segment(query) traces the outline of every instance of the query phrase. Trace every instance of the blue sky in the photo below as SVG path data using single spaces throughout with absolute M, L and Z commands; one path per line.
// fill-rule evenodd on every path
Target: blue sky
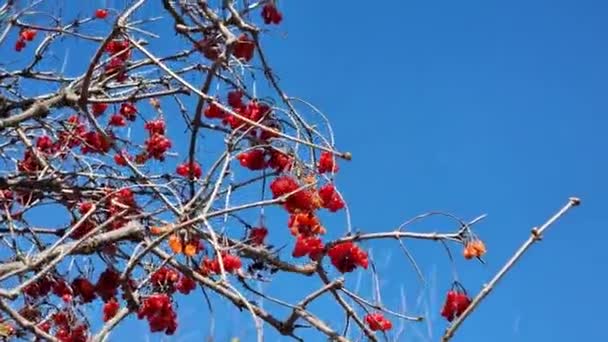
M 608 47 L 606 43 L 608 4 L 589 0 L 569 1 L 420 1 L 345 2 L 284 0 L 279 3 L 286 20 L 264 38 L 268 56 L 287 93 L 312 101 L 330 117 L 339 148 L 353 153 L 353 160 L 342 165 L 337 182 L 350 207 L 354 226 L 366 232 L 389 230 L 414 215 L 433 210 L 447 211 L 468 220 L 486 212 L 489 216 L 475 227 L 488 246 L 487 265 L 457 260 L 458 275 L 470 292 L 476 293 L 527 237 L 532 226 L 541 224 L 572 196 L 579 196 L 584 203 L 555 225 L 540 244 L 535 246 L 461 328 L 454 340 L 472 342 L 600 341 L 604 335 L 607 277 L 601 265 L 608 257 L 606 200 L 608 165 L 604 156 L 608 143 L 605 131 L 608 126 L 607 109 Z M 425 305 L 416 306 L 416 297 L 422 292 L 431 318 L 430 325 L 407 324 L 403 341 L 437 341 L 446 324 L 438 316 L 443 297 L 452 280 L 451 267 L 440 245 L 429 242 L 408 243 L 431 285 L 421 289 L 414 272 L 394 244 L 368 244 L 378 264 L 384 290 L 383 303 L 397 310 L 400 306 L 399 291 L 403 285 L 411 302 L 409 314 L 424 313 Z M 145 322 L 127 322 L 111 340 L 199 341 L 209 331 L 206 307 L 201 298 L 180 303 L 180 333 L 172 339 L 148 334 Z M 250 323 L 246 315 L 236 315 L 222 309 L 216 315 L 215 331 L 220 342 L 235 334 L 243 341 L 253 341 L 253 330 L 241 327 Z M 273 288 L 278 297 L 290 297 L 290 290 L 303 284 L 300 278 L 279 278 Z M 416 226 L 417 230 L 449 231 L 455 228 L 450 222 L 438 220 Z M 320 304 L 316 309 L 325 313 L 336 327 L 343 321 L 336 310 Z M 154 4 L 138 16 L 159 14 Z M 118 7 L 123 1 L 96 1 Z M 348 275 L 349 285 L 357 282 L 357 274 Z M 362 283 L 369 283 L 369 272 L 361 276 Z M 343 221 L 333 220 L 339 233 Z M 162 41 L 170 50 L 176 42 Z M 169 29 L 162 35 L 174 37 Z M 282 340 L 271 334 L 268 340 Z

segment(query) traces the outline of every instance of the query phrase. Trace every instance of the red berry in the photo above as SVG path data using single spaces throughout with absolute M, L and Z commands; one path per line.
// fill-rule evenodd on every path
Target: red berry
M 21 31 L 20 36 L 20 40 L 28 41 L 32 41 L 35 37 L 37 33 L 38 32 L 34 29 L 25 29 Z
M 336 162 L 332 153 L 326 151 L 321 154 L 321 155 L 319 159 L 318 166 L 318 172 L 321 173 L 331 172 L 333 173 L 338 172 L 339 168 Z
M 127 160 L 130 159 L 130 158 L 126 152 L 122 151 L 121 152 L 115 155 L 114 158 L 115 163 L 120 166 L 127 166 L 128 164 Z
M 206 117 L 211 119 L 215 118 L 222 119 L 226 117 L 226 114 L 220 107 L 213 103 L 212 103 L 208 105 L 204 111 L 205 118 Z
M 392 327 L 392 323 L 387 319 L 386 319 L 382 313 L 371 313 L 367 315 L 366 314 L 365 320 L 369 327 L 372 331 L 387 331 L 391 329 Z
M 107 108 L 109 104 L 97 102 L 92 104 L 92 111 L 93 115 L 97 117 L 103 114 Z
M 268 234 L 268 229 L 262 226 L 260 227 L 256 227 L 251 229 L 249 235 L 249 239 L 253 245 L 263 245 L 265 239 Z
M 191 164 L 187 162 L 185 162 L 181 164 L 176 168 L 176 173 L 181 176 L 184 177 L 191 177 L 197 179 L 201 177 L 202 175 L 202 170 L 199 164 L 195 162 L 191 162 L 193 163 Z
M 106 322 L 113 318 L 117 313 L 120 307 L 119 303 L 113 298 L 112 298 L 108 301 L 106 301 L 103 307 L 103 318 L 104 322 Z
M 236 157 L 239 161 L 242 166 L 247 168 L 251 170 L 261 170 L 267 167 L 268 163 L 266 160 L 265 150 L 261 149 L 254 149 L 249 151 L 241 153 Z
M 335 189 L 334 184 L 328 183 L 321 187 L 318 191 L 319 196 L 321 200 L 323 208 L 326 208 L 332 212 L 335 212 L 343 208 L 344 208 L 345 204 L 341 197 Z
M 331 247 L 328 251 L 328 255 L 333 265 L 342 273 L 352 272 L 358 266 L 367 269 L 368 265 L 368 254 L 352 242 L 342 242 L 344 243 L 339 243 Z
M 243 95 L 243 93 L 239 90 L 234 90 L 229 92 L 227 97 L 228 103 L 231 107 L 236 108 L 242 107 L 243 105 L 242 99 Z
M 278 10 L 274 4 L 275 3 L 268 3 L 263 7 L 261 15 L 264 20 L 265 24 L 275 24 L 279 25 L 282 20 L 282 15 Z
M 132 103 L 122 103 L 120 109 L 120 114 L 124 116 L 127 120 L 131 121 L 135 121 L 136 117 L 137 110 L 134 104 Z
M 234 46 L 233 52 L 235 57 L 242 60 L 246 61 L 250 61 L 253 57 L 255 46 L 254 41 L 245 33 L 239 36 Z
M 15 50 L 18 52 L 22 51 L 26 46 L 26 44 L 24 40 L 20 39 L 15 43 Z
M 108 15 L 108 10 L 106 9 L 97 9 L 95 12 L 95 17 L 98 19 L 105 19 Z
M 119 114 L 113 114 L 110 118 L 109 125 L 113 126 L 120 127 L 126 126 L 126 121 L 125 117 Z

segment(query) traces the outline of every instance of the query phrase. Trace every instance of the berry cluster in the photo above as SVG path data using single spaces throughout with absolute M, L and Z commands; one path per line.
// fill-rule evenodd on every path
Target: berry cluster
M 279 12 L 274 3 L 270 2 L 269 1 L 262 9 L 261 15 L 266 25 L 267 24 L 276 24 L 276 25 L 280 24 L 283 18 L 281 12 Z
M 376 313 L 370 313 L 365 316 L 365 320 L 369 328 L 373 331 L 387 331 L 391 329 L 392 325 L 391 321 L 384 317 L 383 313 L 378 312 Z
M 169 139 L 164 133 L 164 129 L 165 125 L 163 119 L 155 120 L 157 126 L 151 125 L 147 125 L 146 128 L 149 133 L 149 138 L 144 142 L 147 154 L 145 157 L 145 161 L 146 159 L 153 158 L 157 160 L 164 161 L 165 157 L 164 154 L 172 147 L 172 143 Z M 158 127 L 162 122 L 162 130 L 158 129 Z
M 442 309 L 441 314 L 444 318 L 450 322 L 459 316 L 467 309 L 471 302 L 471 300 L 466 293 L 464 289 L 459 283 L 455 282 L 452 289 L 447 293 L 447 297 Z
M 185 162 L 177 166 L 176 171 L 177 174 L 183 177 L 186 177 L 192 179 L 197 179 L 201 177 L 202 175 L 202 168 L 197 162 L 193 161 L 191 162 Z
M 170 247 L 174 253 L 179 254 L 183 253 L 185 256 L 191 257 L 195 255 L 204 249 L 204 246 L 198 235 L 191 234 L 187 237 L 180 235 L 176 234 L 172 234 L 169 238 L 168 242 Z
M 126 68 L 126 63 L 131 55 L 130 45 L 128 40 L 112 40 L 105 45 L 105 50 L 111 57 L 110 61 L 105 65 L 105 69 L 106 75 L 111 75 L 116 74 L 116 80 L 119 82 L 123 82 L 127 79 Z
M 224 271 L 227 273 L 235 273 L 242 267 L 242 263 L 239 257 L 235 255 L 223 252 L 221 255 Z M 220 274 L 221 270 L 220 264 L 218 258 L 212 259 L 205 257 L 202 262 L 200 266 L 200 270 L 203 275 Z
M 330 258 L 332 264 L 342 273 L 352 272 L 358 266 L 367 269 L 369 261 L 367 253 L 351 241 L 334 244 L 328 251 L 328 255 Z
M 171 298 L 166 294 L 153 294 L 145 299 L 138 311 L 138 319 L 142 319 L 147 318 L 151 332 L 158 332 L 163 331 L 168 335 L 174 334 L 177 329 L 177 316 L 173 308 Z
M 463 254 L 466 259 L 470 259 L 483 256 L 486 253 L 486 249 L 485 245 L 481 240 L 477 239 L 473 239 L 465 244 L 465 247 L 463 251 Z
M 256 227 L 252 228 L 249 232 L 249 241 L 254 245 L 263 245 L 264 241 L 268 234 L 268 229 L 263 226 L 259 226 L 261 227 Z
M 37 30 L 29 28 L 25 28 L 24 30 L 23 28 L 19 34 L 19 37 L 15 45 L 15 50 L 18 52 L 22 51 L 26 46 L 27 42 L 33 41 L 35 39 L 37 32 Z

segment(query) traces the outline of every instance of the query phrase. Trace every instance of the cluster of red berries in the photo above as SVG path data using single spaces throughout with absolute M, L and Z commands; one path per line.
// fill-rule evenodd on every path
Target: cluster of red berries
M 265 126 L 273 127 L 277 125 L 270 119 L 271 110 L 270 106 L 258 100 L 254 99 L 247 103 L 243 102 L 243 92 L 239 90 L 232 90 L 227 95 L 227 102 L 234 112 L 243 117 L 251 121 L 263 123 Z M 235 115 L 232 115 L 223 110 L 216 103 L 211 103 L 204 111 L 205 118 L 214 119 L 221 119 L 223 124 L 229 126 L 233 129 L 247 130 L 252 127 L 245 121 Z M 275 136 L 270 132 L 263 130 L 258 133 L 254 129 L 251 135 L 258 137 L 259 140 L 265 141 Z
M 237 38 L 237 40 L 235 43 L 233 53 L 235 57 L 241 60 L 249 62 L 253 57 L 255 49 L 255 42 L 248 34 L 244 33 Z
M 116 300 L 115 298 L 111 298 L 111 299 L 105 302 L 102 311 L 103 309 L 103 318 L 104 322 L 106 322 L 113 318 L 118 312 L 120 305 Z
M 60 311 L 52 315 L 51 319 L 55 326 L 55 337 L 62 342 L 88 342 L 88 326 L 84 323 L 78 321 L 74 313 L 66 311 Z M 50 331 L 51 326 L 49 324 L 42 327 L 46 332 Z
M 318 191 L 319 198 L 321 199 L 321 203 L 322 207 L 326 208 L 331 212 L 335 212 L 340 210 L 344 208 L 345 204 L 342 198 L 336 190 L 332 183 L 327 183 L 321 187 Z
M 137 109 L 133 103 L 122 103 L 119 112 L 114 114 L 110 117 L 109 124 L 111 126 L 119 127 L 123 127 L 127 125 L 127 120 L 132 122 L 136 120 Z M 106 109 L 101 110 L 101 106 L 97 108 L 93 107 L 93 115 L 101 115 Z
M 223 252 L 221 255 L 224 271 L 227 273 L 234 273 L 242 267 L 242 263 L 239 257 L 235 255 Z M 218 258 L 210 259 L 205 257 L 202 262 L 200 266 L 201 273 L 204 275 L 219 274 L 221 273 L 220 263 Z
M 86 278 L 82 277 L 78 277 L 72 281 L 71 286 L 75 296 L 80 298 L 83 303 L 89 303 L 93 301 L 97 297 L 96 292 L 96 286 L 90 281 Z
M 105 65 L 105 71 L 107 75 L 116 73 L 116 80 L 119 82 L 123 82 L 127 79 L 126 68 L 126 63 L 130 57 L 131 53 L 129 41 L 125 40 L 112 40 L 105 45 L 105 50 L 111 57 L 110 61 Z
M 264 241 L 268 234 L 268 229 L 263 226 L 259 226 L 261 227 L 256 227 L 252 228 L 249 232 L 249 241 L 254 245 L 263 245 Z
M 114 142 L 115 136 L 111 131 L 107 132 L 107 138 L 99 132 L 94 130 L 90 130 L 92 131 L 85 132 L 82 137 L 83 141 L 83 146 L 81 147 L 81 151 L 83 154 L 92 153 L 106 154 L 112 147 Z
M 80 145 L 82 141 L 82 138 L 86 131 L 85 125 L 82 123 L 77 115 L 72 115 L 65 121 L 63 126 L 67 129 L 59 131 L 57 144 L 61 150 L 63 147 L 72 148 Z
M 383 314 L 379 312 L 374 313 L 370 313 L 365 316 L 365 320 L 369 328 L 373 331 L 389 331 L 392 327 L 392 322 L 386 318 L 385 318 Z
M 147 154 L 147 158 L 153 158 L 157 160 L 164 161 L 165 157 L 164 154 L 172 147 L 172 143 L 169 139 L 165 134 L 165 123 L 163 119 L 154 120 L 155 125 L 150 125 L 150 122 L 147 123 L 145 128 L 149 131 L 149 138 L 145 141 L 145 145 Z M 158 129 L 162 126 L 162 130 Z
M 279 25 L 283 18 L 282 15 L 278 10 L 273 2 L 268 2 L 262 9 L 261 15 L 266 25 L 267 24 L 274 24 Z
M 185 162 L 177 166 L 176 171 L 177 174 L 183 177 L 186 177 L 192 179 L 197 179 L 201 177 L 202 175 L 202 169 L 200 165 L 195 161 L 191 161 L 193 162 Z
M 471 300 L 464 289 L 459 283 L 455 282 L 451 290 L 447 293 L 446 300 L 444 304 L 442 309 L 441 314 L 444 318 L 450 322 L 454 319 L 458 317 L 467 309 L 471 302 Z
M 142 305 L 138 311 L 138 319 L 147 318 L 151 332 L 159 332 L 163 331 L 168 335 L 174 334 L 177 329 L 177 316 L 172 306 L 171 298 L 166 294 L 153 294 L 145 299 Z
M 352 272 L 358 266 L 367 269 L 369 261 L 367 253 L 354 243 L 349 241 L 336 244 L 329 248 L 328 253 L 327 253 L 330 258 L 332 264 L 342 273 Z
M 27 29 L 22 29 L 20 33 L 19 32 L 19 37 L 15 45 L 15 50 L 18 52 L 22 51 L 26 46 L 26 43 L 35 39 L 37 32 L 37 30 L 29 28 L 25 28 Z
M 339 166 L 338 166 L 332 153 L 326 151 L 322 153 L 321 153 L 318 164 L 318 172 L 321 173 L 325 173 L 329 172 L 331 173 L 335 173 L 339 171 Z
M 317 236 L 306 236 L 300 235 L 296 237 L 296 241 L 293 252 L 292 251 L 292 256 L 297 258 L 307 256 L 312 260 L 318 261 L 322 254 L 324 247 L 322 240 Z

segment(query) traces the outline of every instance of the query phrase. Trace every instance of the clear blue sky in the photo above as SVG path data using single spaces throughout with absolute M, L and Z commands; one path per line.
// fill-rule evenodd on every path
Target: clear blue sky
M 283 1 L 279 4 L 286 20 L 265 39 L 267 51 L 287 93 L 308 99 L 329 115 L 340 149 L 353 152 L 353 162 L 343 163 L 338 182 L 351 208 L 354 226 L 368 232 L 391 229 L 408 218 L 429 210 L 447 211 L 469 220 L 482 213 L 490 214 L 476 229 L 488 246 L 487 266 L 457 260 L 459 276 L 470 292 L 477 292 L 528 235 L 531 227 L 542 223 L 572 196 L 579 196 L 584 203 L 552 228 L 459 331 L 454 341 L 478 342 L 601 341 L 605 336 L 608 278 L 602 265 L 608 259 L 606 155 L 608 55 L 608 4 L 604 1 L 579 0 L 451 1 Z M 446 324 L 439 316 L 440 305 L 451 281 L 451 268 L 440 245 L 428 242 L 415 242 L 410 245 L 432 286 L 426 289 L 433 341 L 437 341 Z M 384 303 L 398 310 L 400 285 L 406 286 L 410 314 L 424 313 L 424 306 L 415 306 L 420 289 L 414 272 L 396 247 L 385 249 L 371 246 L 383 279 Z M 173 339 L 147 333 L 146 322 L 128 323 L 118 330 L 111 341 L 133 340 L 200 341 L 209 328 L 205 303 L 199 298 L 180 303 L 180 331 Z M 243 342 L 255 340 L 246 315 L 223 314 L 221 307 L 216 315 L 217 342 L 237 334 Z M 427 325 L 407 324 L 403 341 L 426 341 Z M 289 297 L 289 291 L 302 283 L 301 279 L 278 278 L 277 297 Z M 444 221 L 431 221 L 416 229 L 449 231 L 455 227 Z M 319 306 L 337 327 L 344 320 L 332 309 Z M 349 283 L 358 280 L 355 273 L 349 276 Z M 154 15 L 154 5 L 143 14 Z M 268 341 L 282 340 L 270 333 Z M 108 1 L 118 7 L 124 1 Z M 369 284 L 368 272 L 361 279 Z M 173 31 L 163 34 L 174 39 Z

